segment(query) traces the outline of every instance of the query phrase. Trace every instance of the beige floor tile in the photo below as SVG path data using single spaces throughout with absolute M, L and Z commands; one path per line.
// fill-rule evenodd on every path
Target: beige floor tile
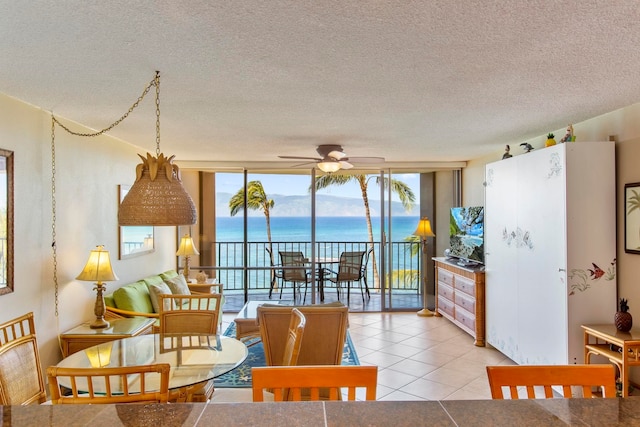
M 421 378 L 403 387 L 400 391 L 416 396 L 425 400 L 440 400 L 445 398 L 459 389 L 458 387 L 429 380 L 424 378 Z

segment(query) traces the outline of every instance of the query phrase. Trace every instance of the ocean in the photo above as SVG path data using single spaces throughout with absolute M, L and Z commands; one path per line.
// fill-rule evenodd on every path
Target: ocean
M 368 242 L 368 237 L 365 217 L 341 216 L 337 217 L 316 217 L 316 241 Z M 271 233 L 273 242 L 307 242 L 311 240 L 311 223 L 309 217 L 271 217 Z M 243 242 L 243 217 L 221 217 L 216 219 L 216 241 L 221 242 Z M 419 217 L 402 216 L 393 218 L 392 225 L 392 241 L 399 242 L 412 235 L 419 221 Z M 248 220 L 248 242 L 267 242 L 266 221 L 264 216 L 250 216 Z M 380 240 L 380 217 L 371 217 L 374 241 Z

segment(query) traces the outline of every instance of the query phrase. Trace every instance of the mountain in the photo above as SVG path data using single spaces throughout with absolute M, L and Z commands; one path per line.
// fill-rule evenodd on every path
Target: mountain
M 360 217 L 365 215 L 363 200 L 360 198 L 350 198 L 327 195 L 316 195 L 316 210 L 317 216 L 349 216 Z M 288 217 L 302 217 L 311 215 L 311 209 L 310 196 L 289 196 L 276 194 L 268 196 L 275 201 L 271 216 Z M 229 217 L 229 201 L 232 196 L 231 193 L 220 192 L 216 194 L 216 215 L 220 217 Z M 415 205 L 410 212 L 406 212 L 400 202 L 392 202 L 392 209 L 395 216 L 419 216 L 419 206 Z M 380 216 L 380 201 L 369 199 L 371 216 L 376 217 Z M 264 214 L 260 211 L 249 210 L 249 216 L 257 216 Z

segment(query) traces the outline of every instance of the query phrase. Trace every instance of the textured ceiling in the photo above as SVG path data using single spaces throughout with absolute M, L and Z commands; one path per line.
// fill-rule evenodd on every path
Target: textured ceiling
M 152 79 L 156 69 L 161 71 L 162 151 L 182 161 L 214 160 L 218 163 L 281 162 L 277 155 L 316 156 L 315 146 L 328 143 L 342 144 L 349 156 L 382 156 L 391 165 L 401 162 L 440 162 L 463 161 L 499 150 L 506 142 L 521 141 L 640 101 L 640 4 L 637 0 L 603 1 L 584 0 L 566 1 L 537 0 L 313 1 L 256 0 L 238 1 L 113 0 L 97 2 L 48 0 L 23 1 L 0 0 L 0 91 L 63 117 L 100 130 L 122 115 Z M 110 134 L 155 153 L 155 122 L 153 97 L 147 98 L 133 114 Z

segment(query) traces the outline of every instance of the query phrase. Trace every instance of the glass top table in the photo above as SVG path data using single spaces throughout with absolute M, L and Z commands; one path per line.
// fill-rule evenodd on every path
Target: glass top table
M 82 368 L 117 367 L 169 363 L 170 369 L 169 389 L 173 390 L 182 388 L 207 381 L 232 370 L 241 364 L 246 358 L 248 353 L 247 348 L 242 342 L 230 337 L 211 335 L 166 334 L 149 334 L 106 342 L 77 352 L 67 357 L 57 364 L 58 367 Z M 65 378 L 60 378 L 60 383 L 65 386 L 71 386 L 64 383 Z M 82 384 L 78 384 L 78 388 L 83 391 Z

